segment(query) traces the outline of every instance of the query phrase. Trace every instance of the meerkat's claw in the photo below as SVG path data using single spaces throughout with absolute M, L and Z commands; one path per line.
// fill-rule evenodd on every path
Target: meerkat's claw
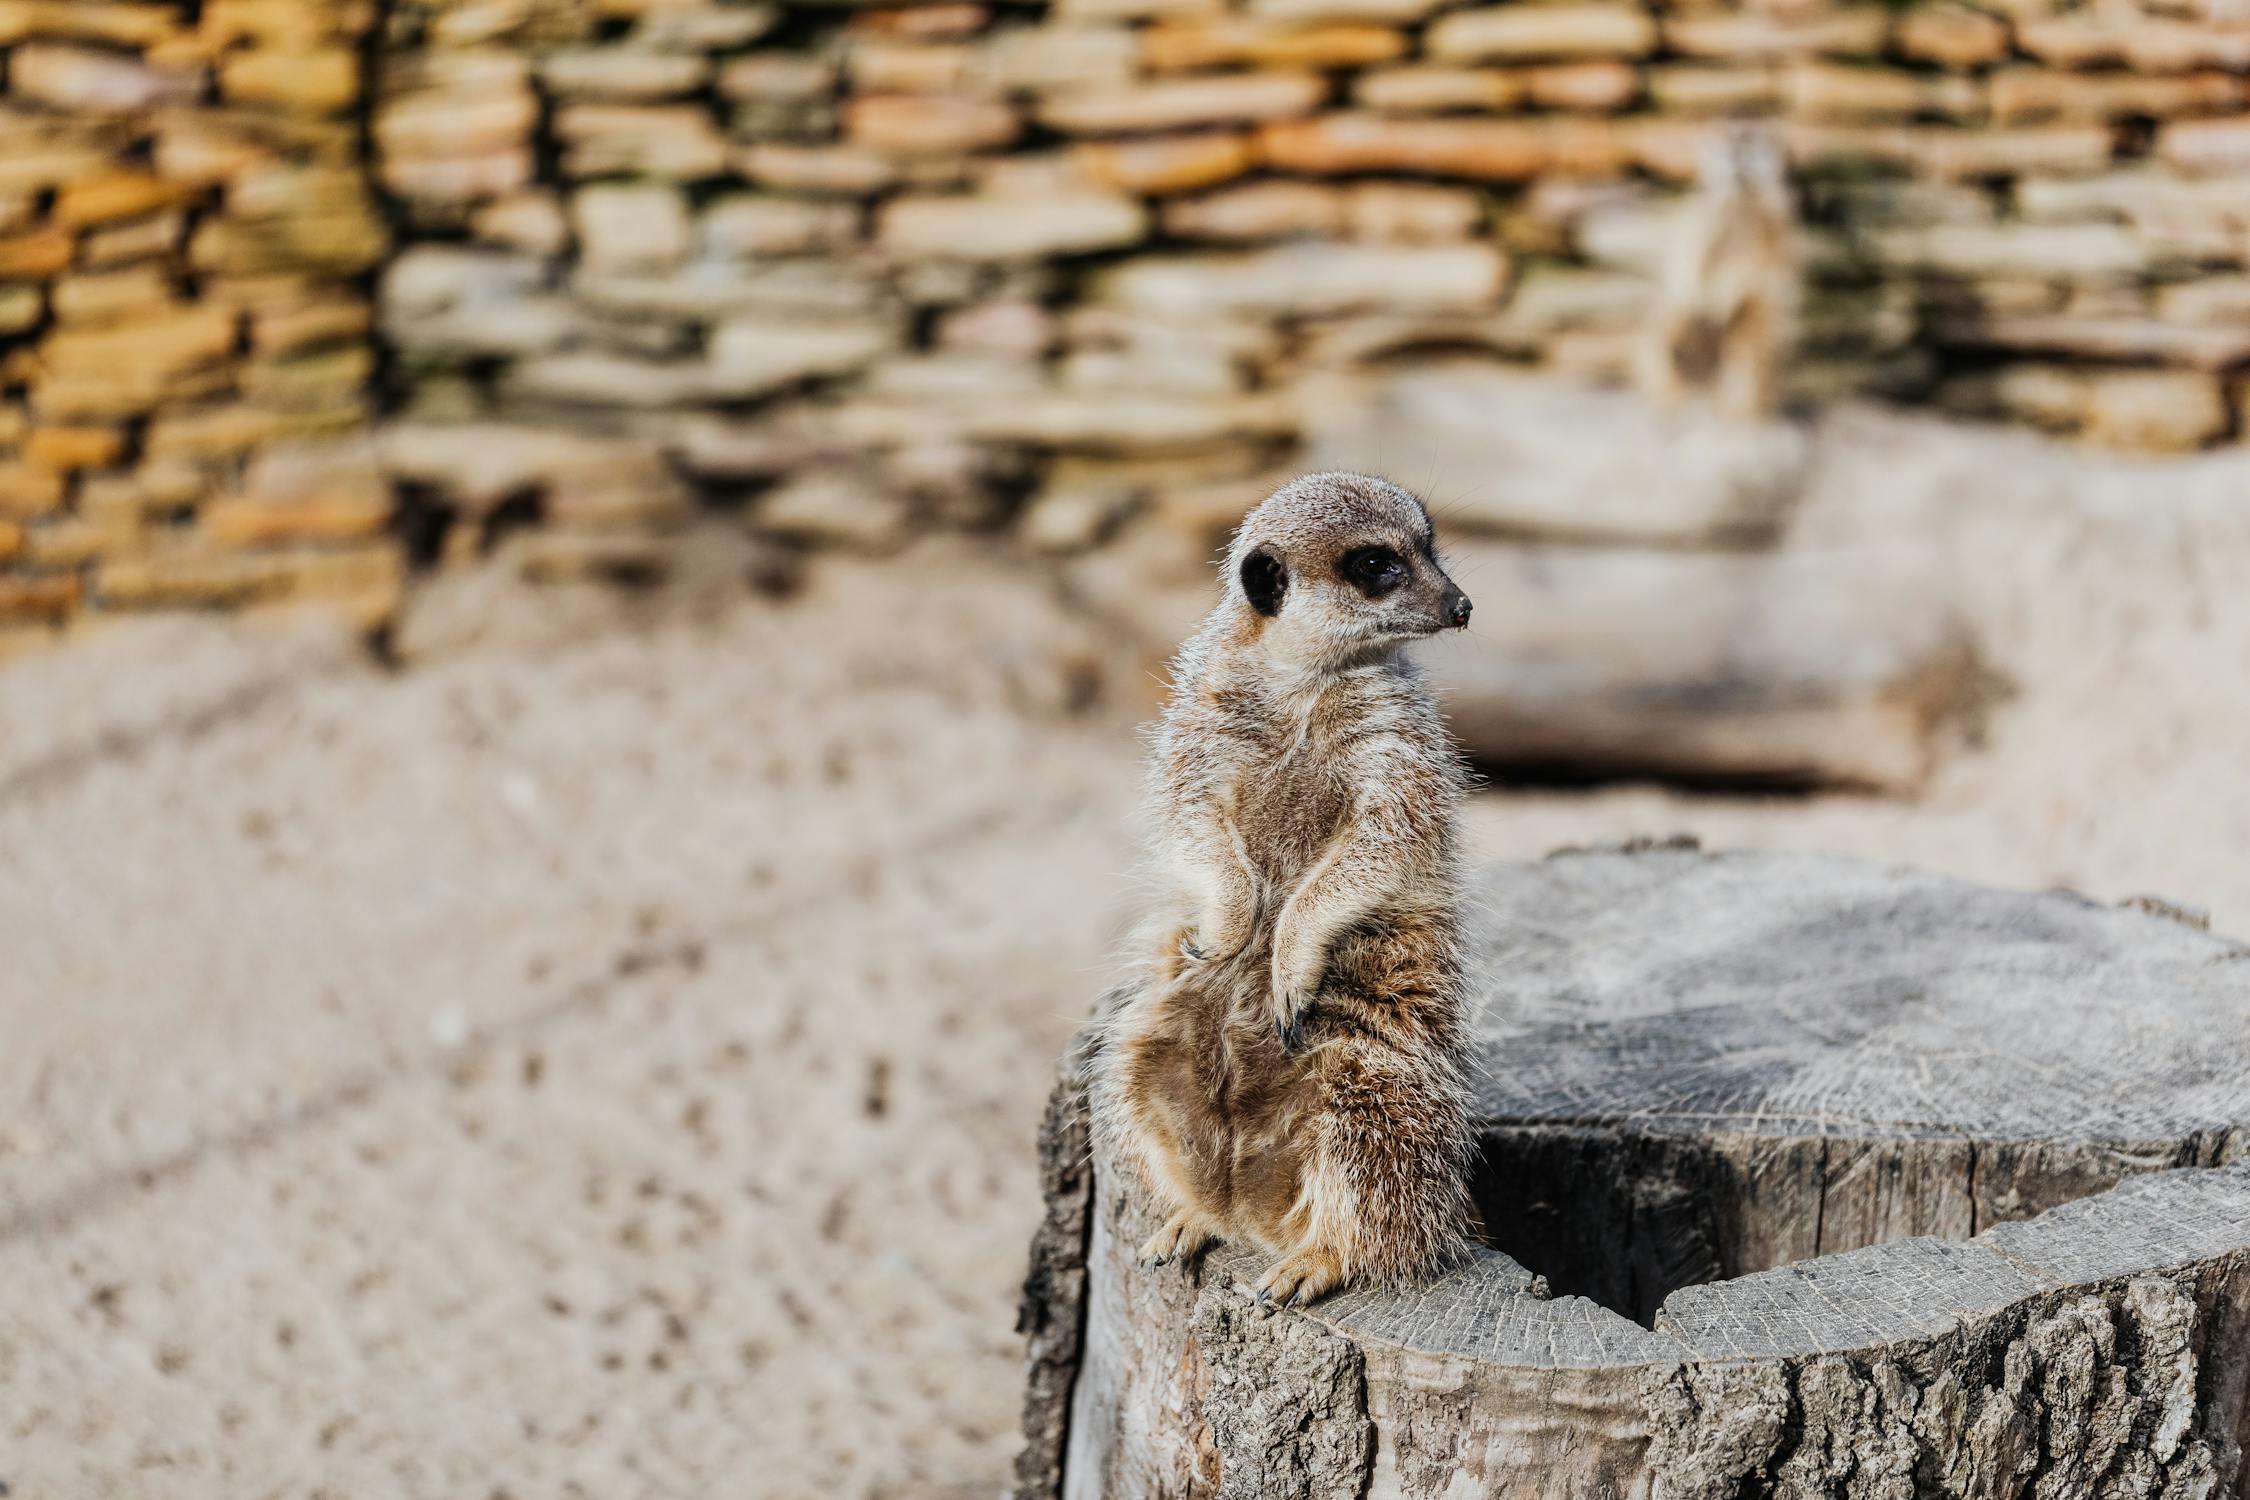
M 1344 1281 L 1343 1267 L 1331 1251 L 1315 1247 L 1300 1250 L 1286 1257 L 1271 1268 L 1259 1284 L 1256 1295 L 1257 1305 L 1262 1308 L 1277 1306 L 1299 1307 L 1314 1301 L 1336 1289 Z
M 1306 1042 L 1305 1028 L 1312 1010 L 1312 1000 L 1308 997 L 1300 1000 L 1286 1001 L 1277 1009 L 1275 1020 L 1277 1038 L 1286 1052 L 1295 1053 L 1303 1050 Z
M 1301 1050 L 1303 1043 L 1303 1012 L 1293 1012 L 1286 1019 L 1277 1019 L 1276 1026 L 1277 1038 L 1285 1051 L 1293 1053 Z
M 1159 1268 L 1174 1261 L 1190 1262 L 1215 1242 L 1216 1236 L 1200 1218 L 1187 1210 L 1173 1215 L 1136 1253 L 1136 1260 L 1149 1269 Z

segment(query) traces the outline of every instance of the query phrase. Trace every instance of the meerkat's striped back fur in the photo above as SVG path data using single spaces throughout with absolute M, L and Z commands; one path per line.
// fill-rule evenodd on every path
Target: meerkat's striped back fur
M 1260 1301 L 1308 1301 L 1356 1278 L 1399 1279 L 1430 1271 L 1461 1245 L 1467 1216 L 1465 1030 L 1456 821 L 1467 778 L 1423 678 L 1403 654 L 1408 642 L 1468 621 L 1469 603 L 1438 563 L 1428 512 L 1410 493 L 1375 478 L 1327 473 L 1297 480 L 1261 503 L 1241 524 L 1228 559 L 1224 596 L 1175 661 L 1169 705 L 1152 737 L 1148 784 L 1156 910 L 1136 941 L 1137 974 L 1099 1018 L 1086 1055 L 1098 1148 L 1109 1167 L 1138 1174 L 1170 1218 L 1141 1251 L 1152 1265 L 1192 1256 L 1217 1239 L 1251 1242 L 1278 1258 L 1259 1288 Z

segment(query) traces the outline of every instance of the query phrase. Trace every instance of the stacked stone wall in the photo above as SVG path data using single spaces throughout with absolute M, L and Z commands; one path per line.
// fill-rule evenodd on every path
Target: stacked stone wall
M 56 621 L 81 610 L 336 595 L 379 617 L 407 568 L 474 556 L 517 525 L 553 571 L 626 561 L 654 535 L 714 505 L 801 543 L 889 547 L 923 526 L 1014 526 L 1035 548 L 1084 551 L 1150 510 L 1214 529 L 1387 370 L 1462 356 L 1613 384 L 1629 378 L 1665 256 L 1714 134 L 1742 116 L 1769 120 L 1791 158 L 1801 211 L 1794 395 L 1870 393 L 2030 421 L 2123 447 L 2192 448 L 2238 435 L 2250 349 L 2250 12 L 2229 0 L 1868 6 L 1805 0 L 1447 4 L 1442 0 L 944 0 L 903 8 L 665 0 L 0 0 L 0 326 L 8 394 L 0 412 L 0 620 Z
M 402 575 L 388 487 L 371 465 L 308 464 L 292 451 L 366 429 L 376 376 L 370 284 L 390 245 L 363 166 L 363 51 L 377 14 L 371 0 L 0 0 L 0 533 L 0 629 L 16 640 L 85 611 L 315 597 L 336 600 L 371 620 L 393 607 Z

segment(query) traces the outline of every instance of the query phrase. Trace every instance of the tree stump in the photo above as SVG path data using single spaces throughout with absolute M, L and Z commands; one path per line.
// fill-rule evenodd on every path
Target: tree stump
M 1154 1223 L 1137 1193 L 1088 1168 L 1082 1103 L 1066 1083 L 1043 1131 L 1049 1202 L 1023 1310 L 1034 1354 L 1019 1496 L 1690 1497 L 2208 1497 L 2250 1494 L 2241 1449 L 2250 1435 L 2250 947 L 2205 933 L 2173 908 L 2107 909 L 2066 893 L 2019 894 L 1833 856 L 1719 854 L 1667 847 L 1567 853 L 1486 873 L 1477 900 L 1483 984 L 1476 1196 L 1490 1245 L 1427 1287 L 1353 1290 L 1298 1312 L 1258 1313 L 1247 1291 L 1263 1257 L 1223 1247 L 1196 1269 L 1141 1270 L 1130 1256 Z

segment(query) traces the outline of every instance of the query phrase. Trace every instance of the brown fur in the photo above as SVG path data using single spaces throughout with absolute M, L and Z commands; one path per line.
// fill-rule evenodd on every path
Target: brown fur
M 1308 1301 L 1356 1277 L 1399 1278 L 1427 1272 L 1459 1247 L 1465 1218 L 1466 1105 L 1455 820 L 1465 777 L 1426 685 L 1402 653 L 1407 642 L 1466 621 L 1468 605 L 1435 559 L 1427 514 L 1412 496 L 1377 479 L 1318 474 L 1284 487 L 1245 519 L 1230 553 L 1226 594 L 1175 663 L 1171 700 L 1153 736 L 1150 775 L 1157 913 L 1138 939 L 1141 973 L 1099 1020 L 1088 1062 L 1099 1140 L 1108 1162 L 1139 1174 L 1172 1218 L 1142 1250 L 1151 1263 L 1191 1256 L 1216 1239 L 1247 1241 L 1281 1258 L 1260 1286 L 1260 1299 Z M 1344 560 L 1367 547 L 1389 547 L 1408 576 L 1379 595 L 1350 581 Z M 1277 567 L 1287 582 L 1272 613 L 1260 612 L 1248 570 Z

